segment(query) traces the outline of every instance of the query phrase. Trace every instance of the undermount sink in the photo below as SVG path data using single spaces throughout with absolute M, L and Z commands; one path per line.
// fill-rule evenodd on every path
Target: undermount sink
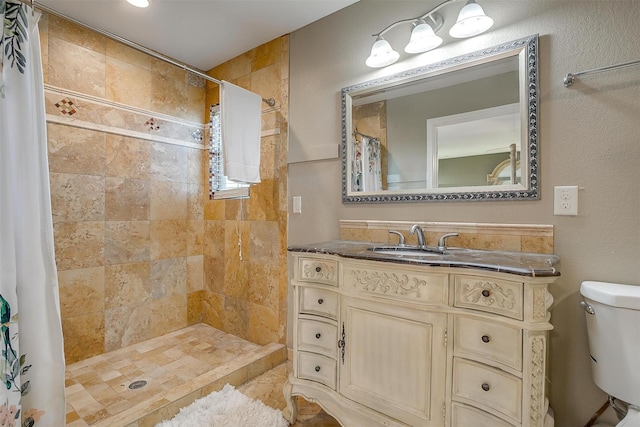
M 379 254 L 401 256 L 431 257 L 436 257 L 444 255 L 443 253 L 439 252 L 431 251 L 415 247 L 377 247 L 369 248 L 368 250 Z

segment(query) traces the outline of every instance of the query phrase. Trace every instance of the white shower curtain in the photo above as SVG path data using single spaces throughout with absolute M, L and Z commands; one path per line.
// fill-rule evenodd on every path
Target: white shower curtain
M 61 427 L 65 425 L 64 372 L 64 355 L 54 252 L 47 155 L 42 66 L 37 22 L 39 17 L 31 8 L 15 0 L 0 0 L 3 27 L 0 46 L 0 208 L 0 375 L 2 382 L 0 401 L 0 425 L 7 426 Z
M 382 172 L 380 154 L 380 141 L 376 138 L 361 136 L 359 151 L 358 164 L 357 170 L 361 172 L 359 182 L 359 187 L 357 191 L 377 191 L 382 189 Z

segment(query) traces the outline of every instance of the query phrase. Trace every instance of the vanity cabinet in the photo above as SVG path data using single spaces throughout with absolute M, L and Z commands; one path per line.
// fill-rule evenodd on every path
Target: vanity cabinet
M 556 278 L 527 276 L 476 269 L 375 261 L 317 253 L 292 253 L 293 267 L 292 289 L 293 369 L 284 390 L 287 403 L 285 417 L 293 423 L 297 415 L 294 395 L 318 403 L 344 426 L 497 427 L 544 427 L 547 414 L 545 386 L 547 334 L 551 327 L 548 310 L 552 300 L 546 288 Z
M 444 313 L 432 313 L 394 304 L 380 303 L 352 297 L 342 297 L 341 302 L 341 322 L 345 331 L 344 346 L 344 361 L 342 354 L 339 363 L 339 393 L 346 398 L 367 408 L 371 408 L 407 425 L 416 426 L 442 426 L 444 421 L 446 354 L 445 334 L 447 319 Z

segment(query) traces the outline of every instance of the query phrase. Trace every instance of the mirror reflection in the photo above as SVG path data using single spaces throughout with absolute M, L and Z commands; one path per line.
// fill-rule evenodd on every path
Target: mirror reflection
M 537 199 L 537 35 L 523 39 L 392 76 L 343 89 L 343 199 L 344 203 L 361 202 L 500 199 Z

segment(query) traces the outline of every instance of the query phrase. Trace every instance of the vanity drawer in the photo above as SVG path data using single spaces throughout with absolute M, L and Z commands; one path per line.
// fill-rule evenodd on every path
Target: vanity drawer
M 454 320 L 454 350 L 456 354 L 470 358 L 482 357 L 521 371 L 522 367 L 522 330 L 517 327 L 461 315 L 455 315 Z
M 522 413 L 521 407 L 522 401 L 522 380 L 501 370 L 465 359 L 454 357 L 453 372 L 453 384 L 452 389 L 453 399 L 476 406 L 490 412 L 497 412 L 518 423 L 521 421 Z
M 513 424 L 508 423 L 485 412 L 476 408 L 455 402 L 452 402 L 452 427 L 513 427 Z
M 448 305 L 449 285 L 449 277 L 448 273 L 424 272 L 404 267 L 394 268 L 362 263 L 364 264 L 343 267 L 341 287 L 347 290 L 363 294 L 372 294 L 405 301 L 441 305 Z
M 313 352 L 335 357 L 337 353 L 337 326 L 332 323 L 316 320 L 300 318 L 298 322 L 297 336 L 298 342 L 297 348 L 300 350 Z
M 521 320 L 523 319 L 523 283 L 503 280 L 498 280 L 486 277 L 475 276 L 455 275 L 455 298 L 454 305 L 457 307 L 469 308 L 498 314 Z
M 336 261 L 316 258 L 308 258 L 300 257 L 298 264 L 298 280 L 304 282 L 310 282 L 326 284 L 337 286 L 338 269 L 338 265 Z
M 333 319 L 337 319 L 338 309 L 338 294 L 330 290 L 321 288 L 302 286 L 300 288 L 300 313 L 307 314 L 311 314 L 329 317 Z
M 313 353 L 299 351 L 297 354 L 298 356 L 298 377 L 301 378 L 319 382 L 335 390 L 336 388 L 336 373 L 337 367 L 335 359 Z

